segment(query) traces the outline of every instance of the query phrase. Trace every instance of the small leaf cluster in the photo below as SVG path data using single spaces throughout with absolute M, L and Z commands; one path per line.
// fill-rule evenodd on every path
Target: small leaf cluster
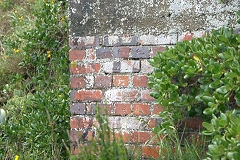
M 211 123 L 203 122 L 203 126 L 205 127 L 205 131 L 203 133 L 204 135 L 208 135 L 212 137 L 212 141 L 210 145 L 209 143 L 208 150 L 208 159 L 240 159 L 240 113 L 235 110 L 231 111 L 227 111 L 226 113 L 221 113 L 219 117 L 213 116 Z
M 186 116 L 200 116 L 204 117 L 203 113 L 206 115 L 210 115 L 219 113 L 235 107 L 240 106 L 240 39 L 240 35 L 234 34 L 232 29 L 222 28 L 218 30 L 214 30 L 210 33 L 206 34 L 203 38 L 199 38 L 188 41 L 179 42 L 172 48 L 167 48 L 165 52 L 159 53 L 149 62 L 154 68 L 153 74 L 149 75 L 149 86 L 153 89 L 151 94 L 164 108 L 172 113 L 175 120 L 179 119 Z

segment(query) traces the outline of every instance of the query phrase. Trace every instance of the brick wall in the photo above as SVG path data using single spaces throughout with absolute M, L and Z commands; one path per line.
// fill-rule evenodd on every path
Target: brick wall
M 82 138 L 89 139 L 94 132 L 93 125 L 97 123 L 94 117 L 96 106 L 107 108 L 109 115 L 110 127 L 123 134 L 123 138 L 126 144 L 132 144 L 138 142 L 140 148 L 142 148 L 143 155 L 156 157 L 157 156 L 155 147 L 150 145 L 146 146 L 145 143 L 153 137 L 151 130 L 160 120 L 156 115 L 163 110 L 160 105 L 155 104 L 154 100 L 150 95 L 151 90 L 147 87 L 148 79 L 147 74 L 150 74 L 153 70 L 148 61 L 151 58 L 155 56 L 158 51 L 164 51 L 166 45 L 170 47 L 180 40 L 191 39 L 192 36 L 201 36 L 204 32 L 197 32 L 193 33 L 187 32 L 181 35 L 174 34 L 154 36 L 152 35 L 144 35 L 139 37 L 135 36 L 91 36 L 70 38 L 70 45 L 69 58 L 71 62 L 70 70 L 71 74 L 70 80 L 71 92 L 71 105 L 70 109 L 72 116 L 70 122 L 71 131 L 70 136 L 74 153 L 77 153 L 77 142 Z M 83 138 L 79 135 L 85 135 Z
M 94 117 L 95 111 L 97 105 L 108 110 L 110 116 L 109 119 L 111 127 L 123 134 L 123 138 L 126 144 L 130 145 L 139 142 L 139 146 L 145 156 L 149 156 L 156 157 L 156 146 L 152 145 L 145 146 L 145 142 L 149 141 L 153 136 L 151 129 L 157 125 L 161 120 L 155 116 L 162 111 L 162 107 L 155 104 L 154 99 L 149 95 L 151 91 L 147 86 L 148 80 L 147 74 L 151 73 L 153 69 L 147 61 L 159 51 L 163 51 L 166 46 L 172 47 L 177 41 L 186 40 L 190 40 L 193 36 L 198 37 L 202 36 L 205 31 L 218 28 L 224 26 L 238 28 L 236 12 L 240 9 L 240 0 L 233 0 L 223 3 L 218 0 L 209 0 L 205 1 L 195 0 L 161 0 L 157 1 L 149 0 L 105 0 L 101 1 L 97 0 L 69 0 L 70 36 L 69 40 L 70 44 L 69 58 L 71 62 L 70 72 L 71 102 L 70 138 L 73 152 L 77 153 L 76 145 L 80 138 L 89 139 L 94 133 L 93 125 L 97 123 Z

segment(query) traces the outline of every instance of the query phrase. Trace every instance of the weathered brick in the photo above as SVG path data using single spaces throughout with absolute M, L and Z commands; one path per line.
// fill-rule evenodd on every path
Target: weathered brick
M 70 66 L 71 73 L 73 74 L 77 74 L 92 73 L 98 73 L 100 71 L 101 67 L 102 66 L 98 63 L 90 63 L 83 65 L 84 64 L 75 66 Z
M 135 46 L 131 48 L 131 58 L 137 59 L 144 58 L 150 58 L 150 53 L 149 55 L 150 51 L 149 48 L 144 46 Z
M 153 68 L 148 61 L 149 60 L 141 60 L 141 71 L 142 73 L 147 75 L 148 74 L 153 72 L 155 70 Z
M 138 37 L 136 36 L 124 36 L 120 37 L 120 38 L 123 46 L 124 45 L 127 46 L 125 45 L 130 46 L 134 46 L 138 44 Z
M 150 141 L 151 137 L 151 133 L 149 132 L 134 132 L 133 135 L 133 142 L 138 143 L 145 143 L 149 141 Z
M 144 75 L 139 75 L 141 76 L 134 76 L 133 79 L 133 85 L 136 87 L 147 87 L 148 85 L 148 77 Z
M 131 112 L 131 104 L 127 103 L 116 103 L 115 106 L 115 115 L 129 115 Z
M 158 38 L 156 36 L 152 35 L 143 35 L 139 37 L 139 43 L 142 45 L 156 45 L 158 41 Z
M 115 135 L 116 139 L 119 140 L 123 140 L 123 142 L 127 143 L 131 143 L 132 139 L 132 136 L 130 132 L 122 131 L 124 132 L 116 132 Z
M 99 75 L 101 76 L 96 76 L 95 79 L 95 87 L 98 88 L 102 88 L 111 87 L 112 83 L 112 77 L 110 76 L 105 76 Z
M 96 44 L 96 37 L 94 36 L 87 36 L 85 37 L 79 37 L 77 43 L 78 41 L 78 46 L 95 46 Z
M 140 115 L 145 116 L 150 115 L 150 105 L 148 104 L 136 103 L 134 104 L 133 105 L 133 114 L 138 115 Z
M 158 114 L 163 111 L 163 109 L 161 105 L 155 104 L 153 107 L 153 113 L 151 114 Z
M 159 147 L 155 146 L 146 146 L 148 145 L 142 147 L 142 153 L 143 157 L 148 158 L 159 158 L 160 157 L 159 152 Z
M 110 48 L 100 48 L 96 50 L 96 57 L 99 59 L 108 58 L 112 58 L 113 57 L 112 50 L 111 52 Z
M 140 72 L 140 61 L 138 60 L 122 60 L 124 61 L 114 63 L 114 69 L 115 67 L 117 72 L 118 70 L 117 74 L 118 72 L 123 73 L 136 73 Z M 119 69 L 120 67 L 120 71 L 118 71 Z
M 112 71 L 116 73 L 119 73 L 121 69 L 121 62 L 119 61 L 114 61 L 113 64 L 113 70 Z
M 86 54 L 84 60 L 91 61 L 95 60 L 96 56 L 95 54 L 97 54 L 95 52 L 97 51 L 94 49 L 87 49 L 85 50 Z
M 85 82 L 84 77 L 71 77 L 70 80 L 70 87 L 71 89 L 75 89 L 78 88 L 79 89 L 84 87 L 85 86 Z
M 116 116 L 112 117 L 108 117 L 109 123 L 109 127 L 113 129 L 121 129 L 122 125 L 122 124 L 121 120 L 122 122 L 122 117 Z
M 95 136 L 95 132 L 91 130 L 88 129 L 84 131 L 70 130 L 69 137 L 70 135 L 70 140 L 71 142 L 75 142 L 77 146 L 78 144 L 79 146 L 79 142 L 82 141 L 88 141 L 92 140 Z
M 103 96 L 102 93 L 102 91 L 100 90 L 80 90 L 79 92 L 78 90 L 75 94 L 75 100 L 82 101 L 101 101 Z
M 83 60 L 83 59 L 85 55 L 85 51 L 83 50 L 78 50 L 72 49 L 71 51 L 70 49 L 69 56 L 69 60 L 72 61 L 79 60 L 79 61 Z
M 141 95 L 141 101 L 146 102 L 151 102 L 155 101 L 155 98 L 151 97 L 150 94 L 151 91 L 148 89 L 146 90 L 142 90 Z
M 120 46 L 121 44 L 121 39 L 117 36 L 108 36 L 108 35 L 104 37 L 104 42 L 103 42 L 105 46 Z
M 122 129 L 133 130 L 137 130 L 141 128 L 142 124 L 142 122 L 138 119 L 135 117 L 131 117 L 125 116 L 127 117 L 122 117 L 121 120 L 121 127 Z
M 86 109 L 85 104 L 81 103 L 73 103 L 72 105 L 71 103 L 70 111 L 72 115 L 81 115 L 85 114 Z
M 206 32 L 207 31 L 196 31 L 192 32 L 186 31 L 188 32 L 183 32 L 178 38 L 179 41 L 189 40 L 188 41 L 192 40 L 192 38 L 199 38 L 204 36 Z
M 113 54 L 115 58 L 129 58 L 130 51 L 130 47 L 114 47 L 113 50 Z
M 138 90 L 134 89 L 110 89 L 105 92 L 105 97 L 107 101 L 112 102 L 116 101 L 117 102 L 127 102 L 136 101 L 138 99 L 139 95 L 139 94 Z
M 93 125 L 93 119 L 89 117 L 71 117 L 70 122 L 70 128 L 72 129 L 77 128 L 75 129 L 80 128 L 91 128 Z
M 104 102 L 104 104 L 97 102 L 98 103 L 93 102 L 95 103 L 87 103 L 86 106 L 86 114 L 89 115 L 95 115 L 97 111 L 97 108 L 99 108 L 99 112 L 100 110 L 101 114 L 105 114 L 107 110 L 107 112 L 110 116 L 111 115 L 114 113 L 114 108 L 112 104 L 105 104 Z
M 166 48 L 167 47 L 161 46 L 153 46 L 151 47 L 151 51 L 150 55 L 152 59 L 155 55 L 156 56 L 157 53 L 160 52 L 164 52 Z
M 115 62 L 105 62 L 103 63 L 102 64 L 102 72 L 107 73 L 113 73 L 113 63 Z
M 158 39 L 158 43 L 156 43 L 161 45 L 166 44 L 176 44 L 178 39 L 176 38 L 178 38 L 177 33 L 172 33 L 174 34 L 170 34 L 166 35 L 167 34 L 162 34 L 157 37 Z
M 89 75 L 85 76 L 86 89 L 87 88 L 93 88 L 94 84 L 94 76 L 92 75 Z
M 130 79 L 131 78 L 127 75 L 114 75 L 113 78 L 113 82 L 114 86 L 125 86 L 125 87 L 129 85 Z

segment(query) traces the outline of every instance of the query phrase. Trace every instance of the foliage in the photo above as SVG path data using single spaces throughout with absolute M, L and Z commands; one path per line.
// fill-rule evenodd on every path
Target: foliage
M 240 24 L 240 10 L 237 12 L 238 18 L 237 22 Z
M 153 141 L 157 141 L 157 143 L 160 147 L 159 154 L 162 160 L 163 159 L 178 159 L 185 160 L 198 159 L 202 159 L 205 155 L 205 143 L 204 139 L 201 139 L 201 137 L 193 137 L 187 140 L 186 138 L 183 142 L 182 136 L 178 131 L 174 122 L 174 120 L 171 113 L 167 111 L 162 111 L 164 112 L 159 113 L 159 115 L 162 119 L 162 123 L 155 127 L 153 131 L 155 133 L 155 137 L 151 140 Z
M 67 132 L 69 128 L 69 89 L 68 82 L 69 72 L 68 63 L 69 65 L 68 57 L 67 16 L 67 5 L 66 1 L 42 0 L 33 2 L 30 8 L 26 1 L 27 7 L 16 7 L 11 13 L 11 25 L 13 33 L 7 36 L 3 36 L 2 42 L 4 50 L 0 55 L 0 59 L 4 59 L 0 68 L 0 76 L 4 81 L 0 85 L 0 93 L 6 97 L 0 104 L 8 114 L 7 122 L 1 125 L 0 154 L 0 159 L 12 159 L 17 155 L 22 159 L 65 159 L 69 157 L 65 146 L 68 142 L 69 138 Z M 25 1 L 21 1 L 20 5 L 24 5 Z
M 229 159 L 231 160 L 236 159 L 240 159 L 240 113 L 235 110 L 231 111 L 227 111 L 226 113 L 221 113 L 219 117 L 213 116 L 211 123 L 203 122 L 203 126 L 207 129 L 202 133 L 209 136 L 212 136 L 212 141 L 210 145 L 208 147 L 208 159 Z
M 94 127 L 96 127 L 96 137 L 93 137 L 89 143 L 86 146 L 82 147 L 81 143 L 86 144 L 86 141 L 84 140 L 81 141 L 79 145 L 79 153 L 76 157 L 72 157 L 72 159 L 78 159 L 99 160 L 103 160 L 101 159 L 108 160 L 123 160 L 134 159 L 134 155 L 132 155 L 137 153 L 131 153 L 131 151 L 127 149 L 122 140 L 118 138 L 116 138 L 115 133 L 109 126 L 107 111 L 105 113 L 107 114 L 103 115 L 102 114 L 102 113 L 98 107 L 97 106 L 97 110 L 96 119 L 99 125 Z
M 240 39 L 240 35 L 234 34 L 232 29 L 222 28 L 216 31 L 213 30 L 210 34 L 206 34 L 203 38 L 194 39 L 191 41 L 178 42 L 175 47 L 171 49 L 167 48 L 165 52 L 161 53 L 158 53 L 150 63 L 154 68 L 154 73 L 149 76 L 149 86 L 154 90 L 151 94 L 164 108 L 172 113 L 175 120 L 187 116 L 203 116 L 202 111 L 207 115 L 215 114 L 240 105 L 240 53 L 239 49 Z

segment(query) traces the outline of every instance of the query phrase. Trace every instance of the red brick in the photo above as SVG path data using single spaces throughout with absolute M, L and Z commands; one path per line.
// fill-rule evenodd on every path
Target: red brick
M 129 85 L 130 78 L 128 77 L 130 76 L 120 75 L 115 75 L 114 74 L 113 79 L 114 86 L 125 86 L 125 87 Z
M 136 101 L 138 99 L 139 95 L 139 94 L 138 90 L 134 89 L 110 89 L 105 92 L 107 102 L 108 101 L 114 102 L 112 101 L 121 102 L 125 102 Z
M 77 92 L 75 92 L 75 95 L 74 100 L 83 101 L 101 101 L 103 96 L 102 93 L 102 91 L 100 90 L 81 90 Z
M 84 87 L 85 86 L 85 82 L 84 77 L 71 77 L 70 80 L 70 85 L 71 89 L 74 89 L 79 88 L 79 89 Z
M 151 118 L 149 119 L 147 125 L 148 123 L 148 128 L 152 128 L 151 129 L 155 127 L 156 127 L 157 121 L 155 118 Z
M 141 94 L 141 100 L 144 102 L 150 102 L 155 101 L 155 98 L 151 97 L 150 94 L 150 90 L 143 90 Z
M 128 143 L 130 143 L 132 139 L 131 133 L 127 132 L 118 132 L 120 133 L 115 133 L 115 136 L 117 140 L 123 140 L 123 142 Z
M 90 63 L 92 64 L 87 64 L 86 67 L 86 73 L 99 73 L 100 69 L 101 69 L 101 65 L 98 63 Z
M 183 41 L 187 40 L 188 41 L 192 40 L 194 34 L 189 32 L 187 32 L 184 36 L 182 40 Z
M 72 74 L 78 74 L 93 73 L 99 73 L 100 69 L 101 69 L 101 65 L 98 63 L 88 63 L 90 64 L 80 65 L 75 66 L 71 65 L 70 68 Z
M 95 87 L 100 88 L 102 88 L 111 87 L 112 81 L 112 77 L 110 76 L 96 76 L 95 81 Z
M 140 115 L 145 116 L 143 115 L 147 116 L 145 115 L 150 115 L 150 105 L 149 104 L 135 103 L 137 104 L 133 104 L 133 113 L 136 115 Z
M 151 136 L 150 132 L 134 132 L 133 135 L 133 142 L 138 143 L 145 143 L 151 140 Z
M 151 57 L 152 57 L 156 56 L 157 52 L 164 52 L 165 51 L 165 47 L 161 46 L 153 46 L 152 48 L 152 52 Z
M 128 47 L 114 47 L 113 49 L 113 53 L 115 58 L 129 58 L 130 48 Z
M 134 76 L 133 79 L 133 85 L 136 87 L 147 87 L 148 85 L 148 77 L 143 75 L 141 76 Z
M 85 51 L 83 50 L 70 50 L 69 55 L 69 60 L 72 61 L 79 60 L 79 61 L 83 60 L 83 59 L 85 56 Z
M 91 118 L 81 117 L 74 117 L 70 119 L 70 128 L 85 128 L 92 127 L 93 123 L 93 120 Z
M 163 109 L 161 105 L 157 105 L 157 104 L 153 106 L 153 113 L 151 114 L 158 114 L 163 111 Z
M 160 154 L 159 156 L 159 147 L 155 146 L 143 146 L 142 149 L 142 153 L 143 157 L 148 158 L 159 158 Z
M 122 103 L 119 103 L 115 104 L 115 115 L 129 115 L 131 112 L 131 104 L 124 103 L 126 104 Z

